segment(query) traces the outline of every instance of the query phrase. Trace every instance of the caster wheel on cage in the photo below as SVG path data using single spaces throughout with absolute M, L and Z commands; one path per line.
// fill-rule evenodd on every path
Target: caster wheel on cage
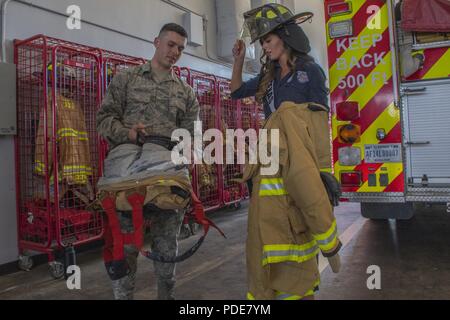
M 25 271 L 30 271 L 34 264 L 33 261 L 33 259 L 29 256 L 20 255 L 19 257 L 18 264 L 19 269 Z
M 64 267 L 63 263 L 56 261 L 51 261 L 53 262 L 49 262 L 49 272 L 51 276 L 55 279 L 61 279 L 64 275 Z

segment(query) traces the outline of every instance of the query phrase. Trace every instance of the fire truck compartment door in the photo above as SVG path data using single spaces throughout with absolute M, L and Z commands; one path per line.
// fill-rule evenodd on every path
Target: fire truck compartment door
M 404 84 L 401 89 L 402 95 L 403 118 L 405 131 L 404 132 L 404 145 L 406 149 L 406 170 L 409 184 L 420 185 L 426 184 L 430 186 L 450 186 L 450 78 L 446 80 L 419 82 Z

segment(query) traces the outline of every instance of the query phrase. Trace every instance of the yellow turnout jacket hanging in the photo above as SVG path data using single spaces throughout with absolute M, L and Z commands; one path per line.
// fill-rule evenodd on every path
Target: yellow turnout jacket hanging
M 80 105 L 74 100 L 57 94 L 56 101 L 56 135 L 58 154 L 58 172 L 59 180 L 71 185 L 76 184 L 85 186 L 88 182 L 88 177 L 92 175 L 92 171 L 89 147 L 89 142 L 84 113 Z M 41 111 L 39 125 L 36 138 L 35 159 L 34 173 L 44 176 L 47 174 L 51 176 L 51 181 L 53 181 L 53 152 L 51 140 L 53 136 L 52 115 L 52 104 L 50 99 L 49 106 L 47 112 L 47 135 L 50 141 L 47 141 L 48 151 L 48 168 L 45 168 L 45 128 L 44 121 L 45 115 L 44 110 Z

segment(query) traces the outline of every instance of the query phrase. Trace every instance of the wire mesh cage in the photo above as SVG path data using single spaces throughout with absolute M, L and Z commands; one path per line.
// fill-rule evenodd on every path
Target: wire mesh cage
M 214 77 L 210 75 L 196 71 L 190 70 L 186 75 L 196 94 L 200 107 L 200 119 L 202 122 L 202 135 L 209 129 L 215 129 L 219 127 L 218 118 L 218 109 L 217 100 L 216 81 Z M 196 191 L 207 212 L 221 207 L 222 195 L 221 183 L 222 178 L 221 171 L 221 166 L 218 164 L 209 165 L 204 162 L 196 166 L 195 175 Z M 208 144 L 203 142 L 203 151 Z M 212 154 L 213 157 L 217 155 Z
M 114 76 L 121 71 L 128 69 L 128 68 L 146 63 L 146 60 L 142 58 L 136 58 L 131 56 L 120 54 L 106 50 L 100 49 L 100 56 L 102 69 L 103 81 L 102 90 L 103 96 Z
M 244 98 L 239 101 L 240 126 L 245 132 L 250 129 L 252 129 L 258 132 L 261 124 L 260 120 L 259 107 L 254 98 L 255 97 L 247 97 L 249 98 Z M 250 196 L 247 184 L 245 184 L 241 187 L 243 188 L 242 193 L 243 198 L 247 198 Z M 246 151 L 248 151 L 248 145 L 246 145 Z M 264 114 L 261 115 L 264 117 Z
M 261 105 L 257 105 L 255 106 L 256 110 L 255 116 L 254 118 L 256 122 L 255 123 L 255 128 L 259 133 L 259 129 L 263 128 L 265 120 L 265 115 L 263 107 Z
M 27 40 L 15 41 L 15 61 L 17 68 L 17 98 L 18 132 L 16 139 L 16 162 L 17 202 L 19 233 L 19 250 L 21 254 L 28 250 L 47 253 L 51 263 L 55 260 L 53 251 L 70 246 L 75 246 L 99 239 L 103 236 L 103 225 L 101 213 L 89 208 L 95 198 L 95 188 L 99 175 L 99 139 L 96 132 L 95 119 L 101 96 L 100 65 L 98 50 L 65 41 L 39 35 Z
M 227 79 L 219 79 L 217 83 L 219 97 L 220 119 L 220 126 L 224 139 L 224 149 L 223 154 L 227 156 L 224 157 L 224 165 L 222 166 L 223 182 L 223 201 L 225 205 L 233 204 L 241 201 L 243 196 L 243 185 L 231 180 L 234 179 L 243 172 L 243 165 L 238 163 L 237 150 L 238 146 L 237 139 L 234 134 L 236 129 L 241 129 L 239 104 L 237 100 L 231 100 L 231 94 L 230 81 Z M 233 138 L 227 136 L 227 130 L 229 129 L 233 130 Z M 229 163 L 231 159 L 233 163 Z
M 174 74 L 180 78 L 180 79 L 186 83 L 191 86 L 191 73 L 190 69 L 183 67 L 179 67 L 175 66 L 173 69 Z M 198 196 L 199 196 L 198 188 L 197 171 L 197 166 L 193 165 L 189 167 L 189 175 L 194 193 Z M 188 211 L 192 211 L 192 206 Z
M 180 79 L 181 79 L 187 83 L 187 84 L 192 85 L 191 80 L 191 72 L 189 68 L 188 68 L 183 67 L 179 69 L 179 75 Z

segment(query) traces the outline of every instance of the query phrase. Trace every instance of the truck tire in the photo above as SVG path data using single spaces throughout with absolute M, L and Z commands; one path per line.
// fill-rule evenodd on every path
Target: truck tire
M 380 220 L 392 219 L 401 220 L 407 220 L 412 218 L 414 214 L 413 204 L 412 202 L 402 203 L 375 203 L 361 202 L 361 212 L 362 216 L 369 219 Z

